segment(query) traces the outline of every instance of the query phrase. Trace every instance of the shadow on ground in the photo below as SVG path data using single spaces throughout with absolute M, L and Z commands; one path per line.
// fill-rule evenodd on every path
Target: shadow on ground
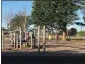
M 48 64 L 46 63 L 52 64 L 56 64 L 57 61 L 57 64 L 85 64 L 85 63 L 83 63 L 85 60 L 84 56 L 85 58 L 85 53 L 80 53 L 76 51 L 68 50 L 58 50 L 60 51 L 48 52 L 27 52 L 29 51 L 24 52 L 18 51 L 4 52 L 1 53 L 2 59 L 2 64 L 6 63 L 7 64 L 27 64 L 25 63 L 30 64 L 44 64 L 42 63 L 46 64 L 44 63 Z M 63 47 L 77 48 L 80 50 L 85 50 L 85 48 L 81 48 L 85 45 L 82 45 L 82 47 L 77 47 L 69 45 L 62 45 L 65 44 L 73 44 L 71 43 L 58 43 L 58 45 L 47 45 L 46 48 L 54 47 L 58 48 L 56 47 L 61 47 L 65 48 Z M 36 46 L 35 48 L 37 48 Z M 41 47 L 42 49 L 42 46 Z
M 85 56 L 85 53 L 79 53 L 76 51 L 66 50 L 62 50 L 60 51 L 48 52 L 37 52 L 39 51 L 35 52 L 28 52 L 18 51 L 6 52 L 2 52 L 1 55 L 4 56 Z
M 85 60 L 85 59 L 81 58 L 84 57 L 85 57 L 85 54 L 81 53 L 82 54 L 77 54 L 77 52 L 73 51 L 65 50 L 61 50 L 63 51 L 48 52 L 39 52 L 41 53 L 37 52 L 2 52 L 2 64 L 6 63 L 7 64 L 44 64 L 42 63 L 46 64 L 44 63 L 48 64 L 46 63 L 53 64 L 57 64 L 55 63 L 62 64 L 83 64 L 83 63 Z

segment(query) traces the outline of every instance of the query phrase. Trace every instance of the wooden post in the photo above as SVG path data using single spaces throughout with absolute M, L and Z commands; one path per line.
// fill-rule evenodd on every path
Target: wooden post
M 34 48 L 36 44 L 36 39 L 35 30 L 34 28 Z
M 1 48 L 3 51 L 4 47 L 4 32 L 2 30 L 2 44 L 1 42 L 2 46 Z
M 22 47 L 21 46 L 21 37 L 22 39 L 21 32 L 21 27 L 20 30 L 20 51 Z
M 15 46 L 16 42 L 15 41 L 16 41 L 15 37 L 16 35 L 14 31 L 14 48 L 17 46 Z
M 45 53 L 45 37 L 46 39 L 45 34 L 45 26 L 43 26 L 43 50 Z
M 25 41 L 27 41 L 27 36 L 28 36 L 26 30 L 25 31 Z M 25 44 L 25 48 L 27 46 L 27 42 Z
M 18 33 L 16 33 L 16 48 L 18 48 Z
M 11 41 L 11 45 L 13 45 L 13 33 L 11 31 L 10 35 Z
M 24 32 L 25 34 L 25 38 L 23 39 L 27 40 L 27 35 L 26 28 Z
M 30 45 L 29 40 L 30 42 L 29 38 L 30 40 L 29 31 L 27 35 L 28 36 L 27 39 L 28 37 L 27 41 L 29 42 L 27 42 L 27 46 Z
M 31 50 L 33 47 L 33 42 L 32 39 L 33 41 L 32 36 L 32 32 L 30 32 L 31 34 Z
M 40 26 L 38 26 L 38 52 L 40 52 Z

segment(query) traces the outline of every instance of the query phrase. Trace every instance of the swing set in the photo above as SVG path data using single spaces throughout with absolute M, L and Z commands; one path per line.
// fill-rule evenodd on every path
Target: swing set
M 32 50 L 36 44 L 38 48 L 38 52 L 40 52 L 40 26 L 36 27 L 33 29 L 34 30 L 34 32 L 31 31 L 27 34 L 27 32 L 23 32 L 21 31 L 21 28 L 18 29 L 13 31 L 9 31 L 10 35 L 9 36 L 10 37 L 10 46 L 13 47 L 14 49 L 19 49 L 22 50 L 23 49 L 23 45 L 25 45 L 26 48 L 29 44 Z M 43 42 L 43 51 L 45 51 L 45 26 L 43 26 L 43 35 L 42 36 L 43 36 L 43 41 L 42 41 Z M 5 47 L 4 34 L 5 31 L 2 31 L 2 50 L 4 50 Z M 31 35 L 29 36 L 29 34 Z M 36 32 L 37 29 L 37 32 Z M 24 33 L 24 36 L 23 33 Z M 36 37 L 37 36 L 37 38 Z M 30 37 L 30 38 L 29 38 Z

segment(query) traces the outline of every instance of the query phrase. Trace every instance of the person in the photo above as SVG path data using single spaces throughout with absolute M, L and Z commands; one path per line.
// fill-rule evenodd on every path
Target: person
M 10 39 L 12 45 L 13 42 L 13 33 L 10 33 Z
M 52 36 L 50 35 L 48 37 L 50 41 L 52 38 Z
M 29 31 L 27 34 L 27 39 L 29 42 Z
M 33 43 L 34 47 L 36 44 L 36 38 L 34 32 L 32 33 Z
M 27 32 L 24 32 L 25 37 L 24 38 L 25 41 L 27 41 Z
M 60 42 L 59 41 L 59 36 L 57 32 L 55 36 L 56 36 L 56 43 Z
M 12 33 L 10 33 L 10 40 L 12 40 L 13 36 L 12 37 Z

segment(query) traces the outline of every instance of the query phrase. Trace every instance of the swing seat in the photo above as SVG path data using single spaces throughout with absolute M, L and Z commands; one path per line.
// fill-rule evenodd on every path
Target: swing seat
M 21 40 L 21 42 L 28 42 L 25 40 Z
M 21 40 L 21 42 L 27 42 L 27 40 Z M 20 42 L 20 40 L 17 41 Z

